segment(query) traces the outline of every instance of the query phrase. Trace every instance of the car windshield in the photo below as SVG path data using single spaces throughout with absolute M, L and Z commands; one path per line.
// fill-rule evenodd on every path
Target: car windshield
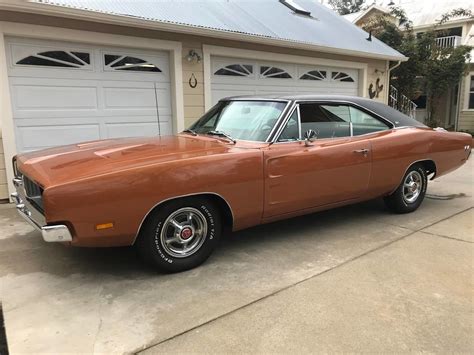
M 285 108 L 287 102 L 275 101 L 248 101 L 241 100 L 237 101 L 221 101 L 210 110 L 189 128 L 189 130 L 198 134 L 224 134 L 231 138 L 252 141 L 265 141 Z

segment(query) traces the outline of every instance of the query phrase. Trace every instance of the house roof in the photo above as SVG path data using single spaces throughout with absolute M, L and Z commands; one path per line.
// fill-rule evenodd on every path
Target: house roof
M 396 6 L 399 6 L 404 9 L 408 17 L 412 22 L 414 27 L 417 27 L 436 24 L 440 19 L 442 15 L 451 11 L 451 10 L 461 8 L 470 10 L 474 13 L 474 3 L 470 0 L 448 0 L 450 1 L 442 0 L 404 0 L 400 5 L 396 4 Z M 454 18 L 453 21 L 461 19 L 459 18 Z
M 251 41 L 256 38 L 269 39 L 269 44 L 343 54 L 391 60 L 407 60 L 402 54 L 375 38 L 370 41 L 366 40 L 368 34 L 315 0 L 289 0 L 298 6 L 310 12 L 310 17 L 298 14 L 277 0 L 133 0 L 30 0 L 45 7 L 62 7 L 64 11 L 77 10 L 91 14 L 105 14 L 135 19 L 155 24 L 158 29 L 161 23 L 179 32 L 185 32 L 209 36 L 223 37 L 224 34 L 238 35 L 238 40 Z
M 403 9 L 412 23 L 414 27 L 421 27 L 434 25 L 438 22 L 442 15 L 451 11 L 451 10 L 461 8 L 470 10 L 474 13 L 474 4 L 472 0 L 394 0 L 393 2 L 395 7 L 399 7 Z M 378 0 L 377 5 L 373 5 L 364 10 L 342 16 L 353 23 L 356 22 L 368 14 L 373 8 L 383 12 L 388 13 L 390 12 L 388 4 L 392 1 L 390 0 Z M 463 18 L 462 17 L 452 18 L 452 21 L 457 21 Z

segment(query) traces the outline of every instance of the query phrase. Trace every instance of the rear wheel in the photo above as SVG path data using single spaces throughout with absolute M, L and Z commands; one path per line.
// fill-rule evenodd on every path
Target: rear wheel
M 397 190 L 385 198 L 384 200 L 388 208 L 395 213 L 407 213 L 415 211 L 421 204 L 425 196 L 428 181 L 426 171 L 422 164 L 415 164 L 409 168 Z
M 164 272 L 179 272 L 193 268 L 204 262 L 210 255 L 216 246 L 221 235 L 221 225 L 219 213 L 215 206 L 206 199 L 194 197 L 169 202 L 151 212 L 143 225 L 136 243 L 137 250 L 144 260 Z

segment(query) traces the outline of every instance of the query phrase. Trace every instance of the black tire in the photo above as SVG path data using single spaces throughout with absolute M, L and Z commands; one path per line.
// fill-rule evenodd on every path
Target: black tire
M 159 206 L 148 215 L 141 229 L 135 245 L 139 254 L 144 261 L 161 271 L 170 273 L 179 272 L 194 268 L 206 261 L 217 245 L 221 235 L 222 228 L 220 215 L 218 209 L 207 199 L 196 197 L 191 197 L 168 202 L 163 205 Z M 188 252 L 181 255 L 177 255 L 179 249 L 196 242 L 196 247 Z M 182 221 L 184 216 L 188 216 L 192 213 L 191 222 L 187 220 Z M 180 222 L 178 228 L 176 222 Z
M 399 187 L 390 195 L 384 198 L 384 201 L 387 206 L 392 212 L 400 214 L 414 212 L 421 204 L 425 196 L 428 182 L 426 170 L 422 164 L 414 164 L 406 172 Z M 412 194 L 412 199 L 407 196 L 414 192 L 407 187 L 406 188 L 407 178 L 409 182 L 411 177 L 419 177 L 419 182 L 413 180 L 411 181 L 417 184 L 421 184 L 418 195 Z

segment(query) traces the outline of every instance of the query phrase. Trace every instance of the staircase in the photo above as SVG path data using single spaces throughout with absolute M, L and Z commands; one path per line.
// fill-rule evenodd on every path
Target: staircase
M 414 119 L 416 119 L 416 111 L 417 105 L 411 100 L 406 96 L 400 93 L 397 88 L 390 84 L 389 97 L 388 103 L 390 107 L 394 108 L 403 113 L 409 116 Z

